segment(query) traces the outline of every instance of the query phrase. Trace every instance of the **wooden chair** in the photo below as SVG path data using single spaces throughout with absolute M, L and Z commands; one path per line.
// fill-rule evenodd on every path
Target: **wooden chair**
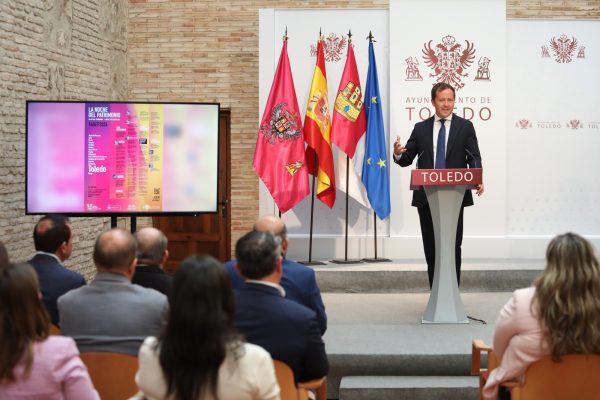
M 499 365 L 499 361 L 496 356 L 496 355 L 492 350 L 491 346 L 486 345 L 482 340 L 474 339 L 472 343 L 471 375 L 479 375 L 479 386 L 480 400 L 483 400 L 481 393 L 484 386 L 491 371 Z M 481 359 L 482 352 L 487 354 L 487 368 L 482 368 Z
M 509 388 L 511 395 L 511 400 L 569 400 L 573 399 L 600 400 L 600 355 L 571 354 L 563 357 L 560 362 L 554 362 L 549 355 L 530 365 L 526 372 L 524 382 L 512 381 L 503 382 L 502 386 Z M 481 390 L 491 370 L 499 364 L 498 359 L 489 346 L 478 340 L 473 341 L 471 373 L 480 376 L 480 399 L 481 397 Z M 480 361 L 482 352 L 488 352 L 488 368 L 481 368 Z
M 278 360 L 273 360 L 275 372 L 280 389 L 280 394 L 281 400 L 308 400 L 308 390 L 316 390 L 316 400 L 327 400 L 327 394 L 326 379 L 325 377 L 301 383 L 295 384 L 293 372 L 288 365 Z
M 138 368 L 138 362 L 137 357 L 130 355 L 118 353 L 104 352 L 83 352 L 79 354 L 87 368 L 93 383 L 102 400 L 123 400 L 129 398 L 138 392 L 138 389 L 134 379 Z
M 600 355 L 571 354 L 563 357 L 560 362 L 554 362 L 549 355 L 532 364 L 527 370 L 524 383 L 514 382 L 507 382 L 502 384 L 510 389 L 512 400 L 527 400 L 532 399 L 555 400 L 583 399 L 590 400 L 600 400 Z

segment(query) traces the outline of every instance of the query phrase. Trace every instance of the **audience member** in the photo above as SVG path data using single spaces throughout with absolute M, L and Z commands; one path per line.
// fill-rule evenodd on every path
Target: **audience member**
M 285 291 L 279 284 L 283 272 L 281 250 L 278 239 L 268 232 L 253 231 L 240 238 L 236 244 L 237 269 L 246 280 L 246 284 L 235 290 L 236 306 L 234 322 L 239 331 L 245 336 L 248 341 L 267 349 L 273 358 L 288 364 L 293 371 L 297 381 L 302 382 L 326 376 L 329 366 L 316 315 L 311 309 L 285 298 Z
M 164 272 L 163 268 L 168 258 L 169 254 L 167 249 L 168 243 L 167 237 L 158 229 L 151 227 L 145 227 L 135 233 L 135 237 L 137 244 L 137 265 L 132 279 L 132 283 L 148 288 L 154 289 L 166 295 L 171 285 L 172 277 Z
M 571 233 L 556 236 L 550 243 L 546 252 L 546 267 L 542 274 L 530 288 L 516 290 L 511 298 L 501 311 L 496 323 L 493 342 L 493 349 L 501 361 L 500 366 L 492 371 L 483 390 L 483 398 L 495 400 L 498 396 L 498 387 L 501 382 L 516 378 L 521 379 L 529 365 L 547 355 L 551 355 L 556 362 L 564 355 L 573 353 L 600 354 L 600 265 L 591 244 L 581 236 Z
M 57 306 L 57 299 L 67 292 L 86 284 L 83 276 L 64 267 L 62 263 L 71 256 L 73 245 L 72 228 L 68 218 L 62 215 L 46 215 L 39 220 L 34 229 L 33 237 L 36 254 L 28 263 L 32 265 L 37 274 L 44 304 L 50 316 L 51 322 L 55 325 L 59 326 L 59 316 Z
M 75 339 L 80 351 L 99 351 L 123 353 L 137 355 L 140 345 L 147 336 L 156 335 L 160 332 L 168 306 L 166 297 L 161 293 L 131 283 L 136 263 L 136 244 L 133 235 L 123 229 L 112 229 L 98 236 L 94 248 L 93 259 L 98 271 L 96 277 L 90 285 L 73 290 L 59 298 L 58 303 L 62 333 Z
M 283 273 L 280 284 L 285 290 L 285 297 L 289 299 L 297 302 L 311 309 L 316 313 L 319 324 L 321 334 L 325 333 L 327 326 L 327 318 L 324 305 L 321 297 L 321 293 L 317 283 L 315 273 L 313 269 L 286 258 L 287 251 L 289 243 L 287 235 L 287 230 L 286 226 L 282 220 L 273 215 L 267 215 L 258 219 L 255 223 L 253 230 L 263 232 L 269 232 L 280 239 L 283 261 Z M 240 289 L 244 284 L 244 280 L 235 269 L 235 260 L 224 263 L 230 275 L 234 289 Z
M 256 345 L 244 343 L 233 326 L 234 300 L 230 281 L 220 262 L 209 256 L 193 256 L 184 260 L 174 277 L 173 290 L 169 296 L 169 307 L 168 322 L 160 338 L 148 337 L 140 349 L 139 358 L 139 368 L 136 378 L 137 385 L 147 397 L 159 399 L 193 400 L 200 399 L 238 400 L 251 399 L 279 399 L 279 391 L 271 358 L 265 350 Z
M 9 258 L 8 253 L 4 244 L 1 240 L 0 242 L 0 266 L 3 266 L 9 263 Z
M 4 400 L 21 399 L 38 399 L 95 400 L 100 398 L 93 386 L 86 368 L 80 358 L 73 339 L 61 336 L 49 336 L 50 321 L 39 295 L 39 288 L 35 272 L 29 264 L 7 264 L 0 267 L 0 398 Z

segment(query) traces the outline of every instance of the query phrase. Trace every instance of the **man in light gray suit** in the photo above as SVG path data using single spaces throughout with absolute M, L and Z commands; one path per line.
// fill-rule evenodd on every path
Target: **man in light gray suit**
M 96 351 L 125 353 L 137 356 L 139 348 L 146 337 L 160 335 L 168 305 L 166 296 L 154 290 L 145 288 L 131 283 L 137 261 L 136 257 L 136 243 L 134 237 L 127 231 L 120 229 L 113 229 L 101 234 L 96 240 L 93 257 L 98 272 L 94 280 L 90 285 L 73 290 L 60 297 L 58 303 L 62 334 L 74 338 L 80 351 Z

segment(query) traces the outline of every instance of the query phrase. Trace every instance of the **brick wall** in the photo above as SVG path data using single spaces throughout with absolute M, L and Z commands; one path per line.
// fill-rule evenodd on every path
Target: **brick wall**
M 127 15 L 128 5 L 126 0 L 68 0 L 62 1 L 0 0 L 0 186 L 0 239 L 6 244 L 12 261 L 25 261 L 33 255 L 32 229 L 39 216 L 26 216 L 24 207 L 25 121 L 25 100 L 58 100 L 125 99 L 127 87 Z M 94 273 L 91 257 L 93 243 L 97 234 L 109 226 L 108 218 L 73 218 L 75 241 L 73 257 L 65 262 L 67 266 L 82 273 L 89 279 Z
M 258 214 L 258 181 L 251 167 L 258 115 L 258 9 L 274 7 L 326 8 L 388 8 L 388 1 L 252 1 L 234 0 L 210 1 L 172 0 L 0 0 L 0 9 L 0 239 L 6 243 L 12 259 L 18 261 L 27 259 L 33 251 L 31 232 L 37 216 L 24 216 L 24 108 L 26 99 L 216 101 L 232 111 L 231 161 L 232 165 L 232 243 L 249 228 Z M 507 5 L 507 18 L 600 19 L 600 1 L 509 1 Z M 93 275 L 91 252 L 94 238 L 110 224 L 107 218 L 74 218 L 73 222 L 76 239 L 73 257 L 66 266 L 84 273 L 88 278 Z M 137 222 L 140 227 L 150 222 L 145 219 Z M 127 221 L 122 219 L 120 225 L 126 227 Z

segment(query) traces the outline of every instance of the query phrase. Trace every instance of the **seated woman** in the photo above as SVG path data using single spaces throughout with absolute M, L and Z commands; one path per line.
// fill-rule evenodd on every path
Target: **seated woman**
M 214 258 L 207 256 L 193 256 L 184 260 L 174 277 L 169 298 L 169 313 L 165 330 L 159 338 L 150 337 L 146 339 L 139 352 L 139 369 L 136 376 L 137 385 L 148 399 L 196 400 L 201 399 L 237 400 L 252 399 L 279 399 L 279 389 L 276 379 L 272 360 L 268 352 L 258 346 L 243 342 L 233 326 L 234 300 L 229 276 L 225 268 Z
M 498 399 L 498 387 L 501 382 L 512 379 L 522 378 L 528 366 L 546 355 L 551 355 L 557 362 L 563 355 L 576 353 L 593 354 L 600 354 L 600 265 L 589 242 L 577 234 L 567 233 L 556 237 L 549 244 L 546 254 L 546 267 L 542 274 L 530 288 L 516 290 L 511 298 L 501 311 L 495 326 L 493 342 L 493 349 L 502 363 L 492 371 L 483 389 L 483 398 L 488 399 Z
M 93 386 L 86 368 L 79 357 L 78 351 L 73 339 L 61 336 L 49 336 L 50 323 L 48 315 L 42 303 L 36 273 L 29 264 L 7 264 L 0 266 L 0 355 L 0 399 L 6 400 L 21 399 L 36 399 L 59 400 L 65 399 L 88 400 L 100 399 Z

